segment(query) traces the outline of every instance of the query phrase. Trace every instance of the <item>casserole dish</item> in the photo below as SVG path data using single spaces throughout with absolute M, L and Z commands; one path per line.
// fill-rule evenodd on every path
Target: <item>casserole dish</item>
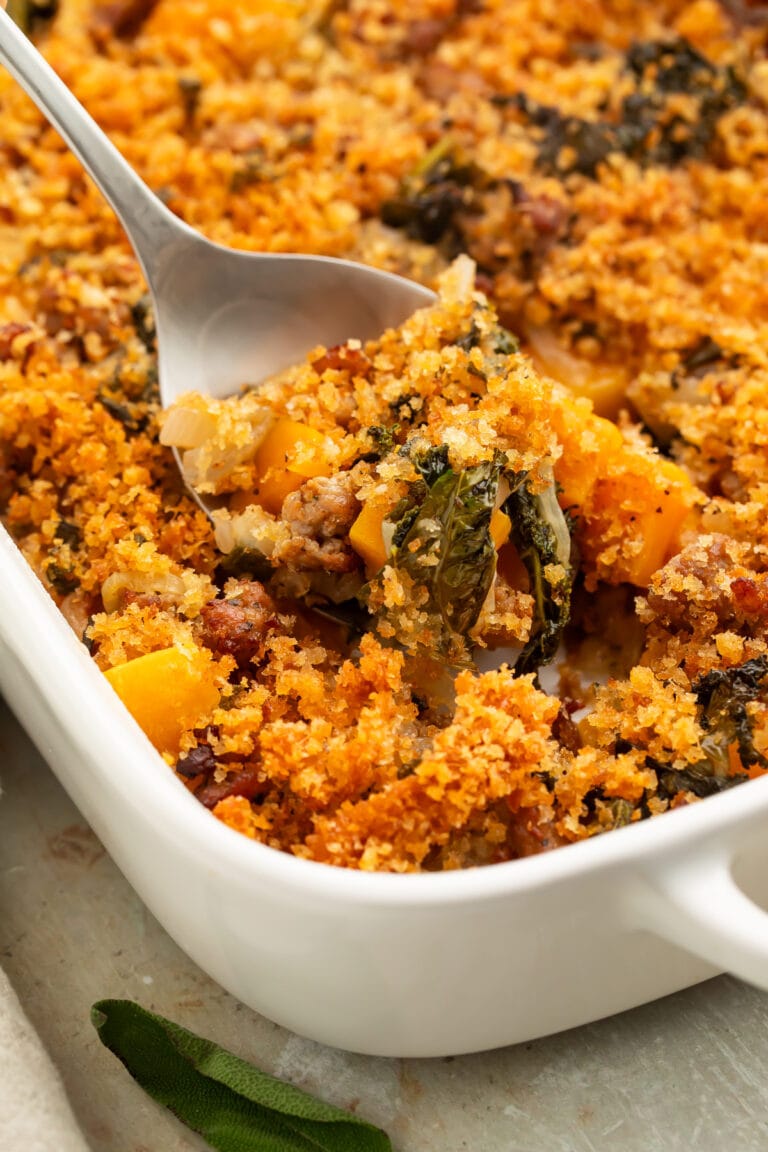
M 464 872 L 406 875 L 356 872 L 301 860 L 249 841 L 210 817 L 165 766 L 108 685 L 3 530 L 0 536 L 0 684 L 8 702 L 125 875 L 168 933 L 205 971 L 246 1004 L 280 1024 L 317 1041 L 370 1055 L 426 1057 L 470 1052 L 531 1039 L 622 1011 L 701 980 L 723 968 L 768 989 L 768 916 L 748 894 L 767 897 L 763 862 L 768 803 L 768 780 L 762 778 L 691 807 L 551 853 Z

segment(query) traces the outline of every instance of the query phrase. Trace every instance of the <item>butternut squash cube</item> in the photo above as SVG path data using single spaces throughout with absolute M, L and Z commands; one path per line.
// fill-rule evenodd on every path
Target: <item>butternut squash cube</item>
M 287 418 L 280 418 L 275 423 L 256 452 L 254 462 L 259 481 L 256 497 L 260 504 L 273 514 L 279 514 L 285 497 L 300 486 L 304 479 L 331 474 L 326 452 L 327 438 L 312 427 Z
M 350 542 L 353 548 L 362 559 L 370 576 L 387 563 L 387 553 L 382 531 L 383 523 L 388 511 L 387 506 L 370 500 L 364 504 L 360 513 L 350 528 Z
M 559 502 L 563 508 L 573 507 L 580 508 L 588 501 L 600 475 L 604 474 L 608 462 L 626 450 L 621 431 L 609 420 L 595 415 L 588 400 L 574 398 L 562 399 L 558 398 L 550 413 L 553 428 L 563 449 L 554 469 L 555 478 L 560 488 Z
M 512 523 L 508 515 L 500 509 L 495 509 L 492 514 L 489 527 L 490 533 L 494 546 L 497 551 L 507 542 L 511 533 Z
M 106 677 L 131 714 L 159 752 L 178 753 L 181 734 L 193 725 L 198 718 L 211 711 L 219 703 L 219 692 L 215 684 L 212 664 L 209 655 L 201 649 L 192 655 L 173 647 L 156 651 L 131 660 L 106 671 Z

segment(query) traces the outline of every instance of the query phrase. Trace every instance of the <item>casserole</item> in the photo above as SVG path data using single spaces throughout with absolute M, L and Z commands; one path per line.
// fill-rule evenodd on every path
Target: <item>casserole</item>
M 768 780 L 762 778 L 685 809 L 550 853 L 490 867 L 453 873 L 408 875 L 366 874 L 301 860 L 249 841 L 211 818 L 160 761 L 3 530 L 0 540 L 0 683 L 6 699 L 129 881 L 170 935 L 207 973 L 249 1006 L 282 1025 L 320 1042 L 367 1054 L 424 1057 L 468 1052 L 524 1041 L 616 1013 L 697 982 L 723 968 L 768 989 L 768 916 L 746 893 L 767 897 L 763 867 Z

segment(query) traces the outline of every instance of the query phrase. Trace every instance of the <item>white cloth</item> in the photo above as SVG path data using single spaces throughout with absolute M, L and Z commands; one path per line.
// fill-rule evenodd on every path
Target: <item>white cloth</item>
M 88 1152 L 87 1146 L 69 1105 L 61 1081 L 32 1026 L 24 1014 L 17 997 L 4 973 L 0 969 L 0 1152 Z

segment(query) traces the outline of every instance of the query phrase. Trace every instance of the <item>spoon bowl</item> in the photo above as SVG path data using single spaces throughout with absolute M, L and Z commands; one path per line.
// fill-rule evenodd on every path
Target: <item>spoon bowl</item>
M 184 392 L 194 391 L 222 398 L 289 366 L 318 344 L 332 346 L 354 337 L 365 341 L 402 322 L 419 307 L 435 299 L 428 289 L 404 278 L 346 260 L 306 255 L 260 254 L 230 249 L 207 240 L 170 212 L 131 167 L 42 56 L 0 8 L 0 59 L 76 154 L 120 219 L 147 281 L 153 301 L 158 342 L 160 397 L 165 408 Z
M 263 255 L 236 251 L 212 243 L 184 227 L 176 244 L 146 272 L 155 306 L 161 401 L 166 407 L 183 392 L 194 391 L 220 398 L 233 394 L 245 384 L 255 384 L 296 362 L 316 345 L 333 346 L 353 337 L 366 341 L 403 322 L 414 310 L 433 299 L 432 294 L 413 282 L 344 260 L 296 255 Z

